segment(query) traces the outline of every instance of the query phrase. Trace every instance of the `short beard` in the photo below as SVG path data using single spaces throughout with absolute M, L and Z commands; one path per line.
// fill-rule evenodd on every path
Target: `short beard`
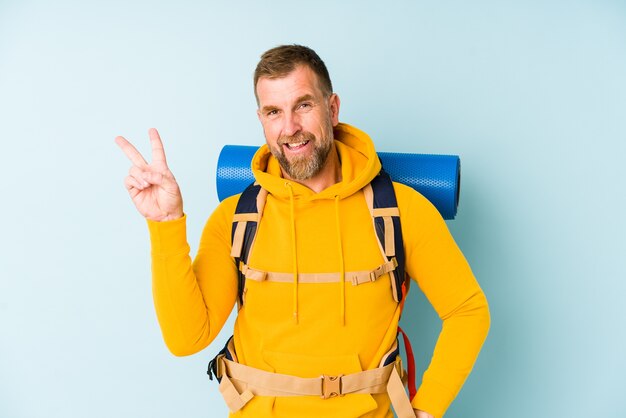
M 299 181 L 307 180 L 313 177 L 319 173 L 325 165 L 333 144 L 333 132 L 332 127 L 329 123 L 323 138 L 317 138 L 310 132 L 299 132 L 295 135 L 291 136 L 283 136 L 278 139 L 277 143 L 279 148 L 277 149 L 270 147 L 272 154 L 278 161 L 281 167 L 288 176 L 293 179 Z M 314 147 L 312 156 L 303 156 L 293 157 L 290 161 L 284 153 L 284 144 L 301 142 L 303 141 L 309 141 Z

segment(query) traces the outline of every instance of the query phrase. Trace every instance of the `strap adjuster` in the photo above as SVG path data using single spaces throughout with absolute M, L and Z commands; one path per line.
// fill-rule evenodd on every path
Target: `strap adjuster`
M 322 393 L 321 398 L 324 399 L 335 398 L 333 397 L 343 396 L 342 389 L 341 379 L 343 375 L 334 376 L 326 375 L 321 375 L 321 385 Z
M 382 276 L 385 272 L 385 264 L 384 264 L 377 267 L 372 271 L 369 273 L 370 279 L 372 282 L 376 281 L 378 277 Z

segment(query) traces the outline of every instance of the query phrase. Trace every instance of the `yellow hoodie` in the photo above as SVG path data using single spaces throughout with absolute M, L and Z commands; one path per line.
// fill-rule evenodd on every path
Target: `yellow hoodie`
M 254 269 L 292 274 L 294 281 L 284 282 L 246 280 L 244 307 L 239 310 L 234 329 L 235 348 L 240 363 L 268 371 L 305 377 L 348 374 L 377 367 L 395 339 L 400 310 L 393 298 L 389 275 L 384 275 L 375 281 L 353 286 L 350 282 L 320 283 L 297 283 L 298 274 L 372 270 L 384 262 L 378 244 L 362 190 L 381 169 L 372 141 L 366 134 L 346 124 L 339 124 L 335 130 L 335 142 L 341 162 L 342 181 L 317 194 L 301 184 L 282 178 L 280 167 L 265 145 L 254 156 L 252 166 L 255 178 L 269 192 L 248 265 Z M 488 331 L 490 318 L 486 299 L 439 213 L 429 201 L 409 187 L 394 182 L 401 219 L 406 258 L 406 272 L 415 280 L 443 321 L 443 327 L 430 365 L 411 405 L 441 418 L 458 392 L 472 367 Z M 185 218 L 167 222 L 148 222 L 151 237 L 154 302 L 165 342 L 174 355 L 189 355 L 202 350 L 216 337 L 233 308 L 237 295 L 237 270 L 230 255 L 232 222 L 238 195 L 223 201 L 207 221 L 194 263 L 190 261 Z M 387 395 L 356 394 L 324 400 L 317 397 L 255 397 L 233 417 L 392 417 Z

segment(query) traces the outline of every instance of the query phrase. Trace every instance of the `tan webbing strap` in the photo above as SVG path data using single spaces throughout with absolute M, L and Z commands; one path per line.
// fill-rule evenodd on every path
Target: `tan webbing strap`
M 396 368 L 394 368 L 391 373 L 387 385 L 387 392 L 394 410 L 398 418 L 414 418 L 415 414 L 407 394 L 404 388 L 402 380 Z
M 373 208 L 372 211 L 372 216 L 377 217 L 382 217 L 389 216 L 387 217 L 396 216 L 400 216 L 399 209 L 396 207 L 390 207 L 386 208 Z
M 398 291 L 396 282 L 395 278 L 391 275 L 390 276 L 390 282 L 392 290 L 392 293 L 394 301 L 399 303 L 400 301 L 400 299 L 398 297 Z
M 248 266 L 244 264 L 243 264 L 240 269 L 243 274 L 245 275 L 246 279 L 249 279 L 257 281 L 264 281 L 267 277 L 268 273 L 260 270 L 253 269 Z
M 394 227 L 392 219 L 390 216 L 384 216 L 383 219 L 385 227 L 385 254 L 387 257 L 391 257 L 395 256 L 395 248 L 394 231 Z
M 233 222 L 241 222 L 241 221 L 245 222 L 250 221 L 254 222 L 258 222 L 259 216 L 257 213 L 237 213 L 233 215 Z
M 231 251 L 231 257 L 238 258 L 240 257 L 243 245 L 243 241 L 247 222 L 245 221 L 238 221 L 233 238 L 233 241 Z
M 260 191 L 257 195 L 257 200 L 256 204 L 257 204 L 258 219 L 260 220 L 262 216 L 265 205 L 266 199 L 268 194 L 267 190 L 261 187 Z
M 227 405 L 231 412 L 237 412 L 247 404 L 254 396 L 251 391 L 245 390 L 240 394 L 236 388 L 226 374 L 223 374 L 219 385 L 219 389 Z
M 346 272 L 344 279 L 354 285 L 359 285 L 368 282 L 373 282 L 383 275 L 392 272 L 397 266 L 397 262 L 396 258 L 392 258 L 391 260 L 377 267 L 371 271 L 362 271 Z M 247 279 L 258 281 L 264 281 L 264 280 L 276 282 L 289 283 L 293 282 L 293 273 L 269 272 L 255 269 L 243 264 L 240 269 Z M 340 273 L 298 273 L 298 283 L 336 283 L 340 281 Z

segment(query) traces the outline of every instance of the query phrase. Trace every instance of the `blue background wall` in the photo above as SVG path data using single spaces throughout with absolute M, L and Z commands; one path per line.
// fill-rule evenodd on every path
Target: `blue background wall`
M 132 207 L 121 182 L 130 166 L 112 139 L 122 133 L 148 155 L 147 128 L 160 128 L 171 166 L 182 187 L 189 220 L 189 237 L 194 253 L 205 218 L 217 204 L 214 176 L 218 152 L 224 144 L 261 144 L 263 140 L 252 92 L 251 73 L 261 52 L 280 43 L 301 43 L 314 47 L 327 63 L 342 102 L 341 119 L 370 133 L 381 151 L 460 154 L 464 168 L 459 216 L 449 225 L 491 302 L 493 328 L 473 373 L 447 417 L 626 417 L 626 331 L 624 238 L 626 234 L 623 158 L 626 136 L 626 6 L 623 1 L 400 1 L 389 4 L 363 1 L 175 2 L 0 0 L 0 211 L 2 222 L 0 245 L 0 417 L 219 417 L 227 413 L 215 386 L 206 380 L 205 365 L 230 330 L 226 330 L 214 346 L 195 356 L 179 359 L 170 355 L 162 342 L 151 301 L 148 236 L 145 223 Z M 404 320 L 413 335 L 423 370 L 439 329 L 438 320 L 415 286 Z

